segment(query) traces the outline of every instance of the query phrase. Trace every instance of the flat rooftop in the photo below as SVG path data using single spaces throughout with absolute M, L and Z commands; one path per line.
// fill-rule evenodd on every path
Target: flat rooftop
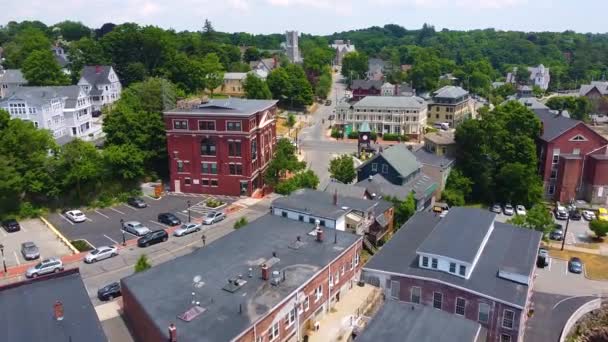
M 63 342 L 70 341 L 107 342 L 107 338 L 104 333 L 100 322 L 77 269 L 32 280 L 7 285 L 0 288 L 0 309 L 3 313 L 0 317 L 0 341 L 30 341 Z M 64 319 L 58 322 L 54 317 L 54 305 L 57 300 L 63 304 L 64 312 Z
M 183 115 L 206 116 L 249 116 L 261 111 L 268 109 L 276 105 L 277 100 L 259 100 L 251 99 L 229 98 L 223 99 L 212 99 L 205 103 L 189 108 L 178 108 L 170 110 L 164 112 L 164 115 Z
M 450 313 L 427 306 L 388 300 L 383 305 L 378 312 L 355 340 L 357 342 L 378 342 L 382 341 L 419 342 L 479 342 L 484 341 L 487 333 L 483 327 L 478 323 Z
M 429 212 L 419 212 L 414 215 L 393 237 L 379 252 L 375 254 L 365 266 L 363 270 L 379 270 L 409 276 L 421 277 L 432 279 L 463 288 L 510 303 L 516 306 L 523 307 L 526 302 L 528 291 L 528 286 L 498 276 L 499 269 L 515 271 L 519 274 L 531 275 L 535 265 L 537 253 L 542 233 L 498 222 L 494 222 L 494 228 L 469 279 L 462 278 L 445 272 L 418 267 L 418 256 L 416 252 L 420 246 L 442 220 L 439 216 Z M 444 236 L 445 240 L 454 244 L 460 243 L 459 232 L 452 232 Z M 456 208 L 451 208 L 449 217 Z M 469 220 L 475 220 L 474 216 L 470 216 Z
M 205 342 L 228 341 L 236 337 L 306 283 L 318 272 L 347 249 L 360 240 L 359 236 L 334 230 L 327 232 L 322 243 L 316 241 L 314 236 L 308 234 L 314 230 L 314 225 L 268 214 L 218 240 L 185 256 L 180 257 L 154 267 L 144 272 L 132 275 L 122 280 L 123 287 L 127 288 L 158 329 L 165 334 L 170 323 L 176 323 L 180 342 L 190 341 Z M 269 271 L 285 272 L 285 281 L 276 286 L 267 281 L 262 280 L 260 267 L 262 263 L 274 264 Z M 176 317 L 192 307 L 192 292 L 196 293 L 195 298 L 206 311 L 188 323 Z M 233 293 L 223 290 L 229 279 L 237 278 L 240 274 L 247 283 Z M 194 278 L 197 274 L 201 276 L 202 286 L 198 288 L 194 286 Z M 253 268 L 253 277 L 248 276 L 248 268 Z M 296 249 L 297 236 L 301 237 L 301 242 Z M 275 252 L 276 259 L 271 260 Z

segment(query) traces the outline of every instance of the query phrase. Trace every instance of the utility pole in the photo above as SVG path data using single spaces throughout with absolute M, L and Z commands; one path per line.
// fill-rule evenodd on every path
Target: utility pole
M 562 252 L 564 249 L 565 241 L 567 236 L 570 219 L 573 212 L 575 210 L 573 205 L 574 203 L 574 199 L 571 199 L 570 201 L 570 205 L 568 209 L 568 216 L 565 229 L 564 234 L 562 238 L 562 243 L 561 248 Z

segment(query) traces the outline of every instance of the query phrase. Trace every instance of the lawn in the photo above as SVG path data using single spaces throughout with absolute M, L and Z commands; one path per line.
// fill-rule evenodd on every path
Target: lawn
M 550 247 L 549 252 L 552 257 L 561 259 L 568 260 L 572 257 L 579 257 L 583 261 L 587 277 L 594 280 L 608 280 L 608 257 L 600 255 L 594 254 L 585 253 L 574 251 L 557 249 Z

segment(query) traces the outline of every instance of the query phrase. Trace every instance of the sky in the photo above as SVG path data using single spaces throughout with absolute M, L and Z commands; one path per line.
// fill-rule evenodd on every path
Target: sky
M 0 0 L 0 26 L 10 21 L 39 20 L 49 25 L 67 19 L 81 22 L 88 26 L 96 28 L 107 22 L 119 23 L 134 22 L 145 25 L 152 25 L 179 30 L 200 30 L 205 19 L 209 19 L 219 32 L 281 33 L 287 30 L 295 30 L 311 34 L 325 34 L 388 24 L 397 24 L 409 29 L 418 29 L 425 23 L 433 24 L 437 29 L 461 30 L 491 28 L 503 30 L 534 31 L 569 31 L 603 33 L 608 31 L 605 16 L 608 11 L 608 0 L 585 0 L 581 1 L 563 0 L 169 0 Z

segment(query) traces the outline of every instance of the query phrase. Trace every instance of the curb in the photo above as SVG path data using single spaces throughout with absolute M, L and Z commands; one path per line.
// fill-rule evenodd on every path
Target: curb
M 41 216 L 39 217 L 48 228 L 72 251 L 72 254 L 77 254 L 81 252 L 75 248 L 64 235 L 59 232 L 51 223 L 44 218 L 44 217 Z

